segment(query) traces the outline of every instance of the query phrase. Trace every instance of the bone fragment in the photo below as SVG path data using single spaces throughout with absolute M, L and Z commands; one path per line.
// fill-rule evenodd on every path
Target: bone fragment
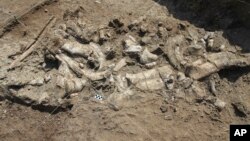
M 161 89 L 165 87 L 164 83 L 161 78 L 156 78 L 152 79 L 148 79 L 144 81 L 138 82 L 136 85 L 136 87 L 142 90 L 157 90 Z
M 176 46 L 181 43 L 184 39 L 184 36 L 182 35 L 176 35 L 178 36 L 171 37 L 167 40 L 166 51 L 166 53 L 170 62 L 170 64 L 174 67 L 178 69 L 180 69 L 181 66 L 179 65 L 182 63 L 179 63 L 183 60 L 178 60 L 183 57 L 180 57 L 180 53 L 182 55 L 180 52 L 179 54 L 180 50 L 176 49 Z
M 44 83 L 44 78 L 43 77 L 39 77 L 29 82 L 28 84 L 34 86 L 42 86 Z
M 157 65 L 157 62 L 153 62 L 145 64 L 145 66 L 147 69 L 151 69 Z
M 139 45 L 137 43 L 133 37 L 131 36 L 129 36 L 129 39 L 125 40 L 125 50 L 123 50 L 127 53 L 138 53 L 142 51 L 142 47 Z
M 69 79 L 66 81 L 65 82 L 65 89 L 67 94 L 75 93 L 78 92 L 82 91 L 82 90 L 86 84 L 87 82 L 86 80 L 77 78 L 72 78 L 74 79 Z
M 109 75 L 110 75 L 111 70 L 110 72 L 110 70 L 106 70 L 101 72 L 94 72 L 90 70 L 85 70 L 80 68 L 77 62 L 76 62 L 67 56 L 63 54 L 58 54 L 60 55 L 56 55 L 56 59 L 57 58 L 60 60 L 62 60 L 66 62 L 69 67 L 78 77 L 82 77 L 82 75 L 86 76 L 88 78 L 93 81 L 99 80 L 103 79 Z
M 250 57 L 248 56 L 243 56 L 237 55 L 233 53 L 229 52 L 218 52 L 220 53 L 215 53 L 207 55 L 207 57 L 208 61 L 203 61 L 205 60 L 200 59 L 194 62 L 193 62 L 191 66 L 187 68 L 187 74 L 194 79 L 200 79 L 205 77 L 211 74 L 219 71 L 222 69 L 234 66 L 238 67 L 242 67 L 249 66 L 250 64 Z
M 126 78 L 121 76 L 122 75 L 117 75 L 115 78 L 115 84 L 118 89 L 119 92 L 123 92 L 124 90 L 128 89 L 128 86 Z
M 158 58 L 158 56 L 150 52 L 149 51 L 146 47 L 145 49 L 140 57 L 140 62 L 143 64 L 151 63 L 157 60 Z
M 135 74 L 128 74 L 127 72 L 126 77 L 127 79 L 134 84 L 138 82 L 143 80 L 152 78 L 159 77 L 159 73 L 156 69 L 153 69 L 146 71 Z
M 138 82 L 143 80 L 155 78 L 160 77 L 160 73 L 161 75 L 165 74 L 164 75 L 170 74 L 169 75 L 173 73 L 172 69 L 168 66 L 164 66 L 156 69 L 153 69 L 145 71 L 135 74 L 128 74 L 127 72 L 126 77 L 126 78 L 132 82 L 134 84 Z
M 126 58 L 124 58 L 120 60 L 116 65 L 113 70 L 117 72 L 118 71 L 123 67 L 127 65 Z
M 111 71 L 109 70 L 107 70 L 99 72 L 94 72 L 90 70 L 82 70 L 83 74 L 88 78 L 93 81 L 99 80 L 103 79 L 107 77 L 111 74 Z
M 62 54 L 58 54 L 60 55 L 56 55 L 56 57 L 58 60 L 62 60 L 67 63 L 67 64 L 72 71 L 79 77 L 82 77 L 83 73 L 79 66 L 79 64 L 66 55 Z
M 105 56 L 100 47 L 100 46 L 94 43 L 90 43 L 90 45 L 92 48 L 93 52 L 95 56 L 98 60 L 100 65 L 99 68 L 100 69 L 102 69 L 103 68 L 105 64 L 104 64 L 106 60 L 105 57 Z
M 91 46 L 89 45 L 84 45 L 77 42 L 69 42 L 65 43 L 62 47 L 62 49 L 73 55 L 79 55 L 87 58 L 92 52 Z

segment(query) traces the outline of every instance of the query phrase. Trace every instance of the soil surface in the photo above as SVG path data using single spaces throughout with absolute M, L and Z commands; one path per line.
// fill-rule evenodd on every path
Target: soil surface
M 205 24 L 198 25 L 196 21 L 187 17 L 180 19 L 170 3 L 159 2 L 151 0 L 56 0 L 39 7 L 17 20 L 17 24 L 8 28 L 0 39 L 0 139 L 5 141 L 22 140 L 54 140 L 115 141 L 182 141 L 215 140 L 213 141 L 229 140 L 229 124 L 248 124 L 250 120 L 250 68 L 248 64 L 241 67 L 237 65 L 227 66 L 197 80 L 188 75 L 186 71 L 187 66 L 198 59 L 204 59 L 206 55 L 221 52 L 233 53 L 239 56 L 248 55 L 250 39 L 248 29 L 237 26 L 230 26 L 226 29 L 208 29 Z M 168 66 L 173 71 L 175 84 L 172 89 L 169 80 L 166 87 L 153 90 L 157 86 L 153 85 L 144 89 L 130 82 L 126 92 L 120 91 L 121 95 L 115 95 L 119 90 L 118 84 L 111 76 L 115 78 L 120 74 L 125 76 L 150 70 L 145 63 L 141 63 L 137 53 L 130 54 L 123 50 L 126 39 L 135 40 L 143 48 L 148 48 L 149 51 L 158 56 L 157 64 L 153 68 Z M 90 80 L 96 77 L 88 77 L 86 86 L 76 92 L 57 85 L 58 78 L 61 74 L 60 69 L 63 65 L 63 61 L 57 58 L 62 54 L 70 57 L 76 62 L 85 66 L 78 65 L 83 69 L 88 69 L 92 72 L 100 72 L 107 70 L 123 58 L 127 59 L 127 65 L 101 80 Z M 0 0 L 0 26 L 4 27 L 6 21 L 19 13 L 26 10 L 35 5 L 39 1 L 33 0 Z M 100 66 L 100 55 L 84 57 L 75 55 L 63 50 L 59 50 L 59 45 L 70 41 L 85 45 L 94 43 L 100 47 L 106 58 L 103 69 Z M 181 34 L 184 38 L 182 42 L 172 45 L 178 47 L 184 55 L 183 61 L 177 55 L 176 60 L 172 60 L 167 46 L 171 44 L 169 39 Z M 214 48 L 206 48 L 207 43 L 200 54 L 192 50 L 193 43 L 202 45 L 199 40 L 212 31 L 214 35 Z M 34 41 L 38 40 L 35 44 L 35 49 L 24 59 L 13 68 L 9 68 L 13 61 L 18 59 L 24 52 L 28 50 L 27 46 Z M 73 22 L 85 30 L 79 33 L 67 23 Z M 67 63 L 72 74 L 70 78 L 79 78 L 72 67 Z M 181 82 L 179 74 L 185 73 L 185 82 Z M 37 40 L 37 36 L 44 27 L 46 28 L 43 34 Z M 41 85 L 38 81 L 32 82 L 42 77 L 44 78 Z M 133 93 L 126 96 L 127 91 Z M 104 37 L 100 36 L 103 30 Z M 52 19 L 51 23 L 45 26 Z

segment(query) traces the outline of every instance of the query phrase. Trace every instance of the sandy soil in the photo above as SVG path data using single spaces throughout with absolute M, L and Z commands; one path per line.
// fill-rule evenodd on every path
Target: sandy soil
M 93 100 L 94 95 L 91 87 L 86 87 L 81 91 L 70 97 L 70 105 L 62 108 L 59 106 L 48 106 L 34 105 L 21 102 L 17 99 L 0 98 L 0 136 L 1 140 L 55 140 L 118 141 L 170 141 L 174 140 L 181 141 L 186 140 L 191 141 L 202 140 L 207 141 L 212 140 L 216 141 L 229 140 L 229 124 L 246 124 L 250 122 L 249 114 L 250 98 L 250 67 L 236 68 L 224 69 L 200 80 L 194 81 L 194 85 L 200 89 L 196 91 L 191 91 L 194 89 L 188 88 L 183 90 L 177 86 L 172 90 L 161 89 L 154 91 L 139 90 L 133 86 L 132 89 L 134 93 L 132 97 L 126 99 L 118 109 L 111 106 L 104 100 L 103 101 Z M 99 0 L 95 1 L 91 0 L 77 0 L 73 1 L 69 0 L 58 0 L 35 11 L 24 16 L 20 21 L 23 24 L 18 24 L 0 38 L 0 94 L 11 93 L 5 89 L 5 85 L 9 83 L 13 78 L 18 81 L 31 80 L 49 74 L 53 75 L 51 81 L 41 86 L 26 86 L 12 87 L 17 93 L 34 94 L 45 92 L 52 93 L 59 96 L 62 90 L 54 87 L 58 68 L 53 66 L 47 70 L 43 68 L 45 62 L 44 56 L 45 48 L 42 42 L 44 42 L 47 47 L 51 44 L 45 42 L 52 40 L 51 34 L 46 34 L 43 39 L 39 41 L 37 49 L 23 61 L 13 70 L 8 70 L 9 65 L 22 53 L 23 47 L 33 41 L 35 37 L 51 16 L 55 16 L 57 20 L 52 29 L 57 29 L 57 25 L 66 23 L 65 16 L 72 18 L 68 11 L 80 10 L 82 20 L 89 26 L 90 30 L 101 29 L 101 27 L 108 27 L 109 23 L 115 19 L 119 19 L 124 25 L 125 29 L 112 29 L 112 38 L 101 46 L 108 44 L 117 52 L 115 59 L 110 62 L 118 62 L 124 55 L 120 52 L 122 44 L 122 40 L 126 37 L 127 33 L 133 36 L 139 41 L 143 38 L 136 28 L 134 32 L 127 27 L 137 20 L 144 16 L 146 19 L 142 24 L 147 26 L 147 30 L 152 33 L 157 33 L 159 29 L 159 25 L 169 29 L 162 33 L 168 34 L 166 38 L 179 34 L 183 35 L 187 37 L 189 33 L 187 29 L 190 29 L 196 33 L 199 38 L 202 38 L 207 32 L 205 27 L 196 27 L 193 22 L 189 20 L 185 21 L 177 18 L 167 8 L 165 4 L 160 3 L 150 0 Z M 0 8 L 4 9 L 12 12 L 10 14 L 16 13 L 25 9 L 36 2 L 35 0 L 12 1 L 2 0 L 0 3 Z M 215 33 L 218 40 L 224 43 L 230 52 L 240 52 L 242 45 L 232 42 L 237 39 L 232 40 L 224 34 L 228 31 L 218 29 Z M 123 68 L 119 73 L 136 73 L 147 69 L 137 63 L 133 64 L 133 58 L 130 65 Z M 152 46 L 165 46 L 164 38 L 156 38 L 149 44 Z M 225 102 L 226 106 L 221 109 L 213 103 L 213 99 L 219 99 Z M 157 66 L 170 65 L 164 54 L 161 57 Z M 108 89 L 103 88 L 103 96 L 108 97 L 114 90 L 108 87 Z M 215 84 L 216 92 L 211 91 L 211 80 Z M 1 18 L 5 19 L 9 17 L 0 11 Z M 182 70 L 173 68 L 175 72 Z M 188 46 L 186 41 L 183 46 Z

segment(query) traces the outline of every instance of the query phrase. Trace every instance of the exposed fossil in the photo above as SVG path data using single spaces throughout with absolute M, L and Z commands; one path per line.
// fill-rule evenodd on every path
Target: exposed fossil
M 221 52 L 219 53 L 214 53 L 207 55 L 207 60 L 201 59 L 199 59 L 192 63 L 192 65 L 187 68 L 187 74 L 191 77 L 195 79 L 200 79 L 205 77 L 213 73 L 217 72 L 222 69 L 235 66 L 236 67 L 242 67 L 249 66 L 250 64 L 250 56 L 245 54 L 245 56 L 239 55 L 229 52 Z
M 142 64 L 146 64 L 151 63 L 157 60 L 158 58 L 158 56 L 150 52 L 149 51 L 147 48 L 145 48 L 141 56 L 140 57 L 140 61 Z

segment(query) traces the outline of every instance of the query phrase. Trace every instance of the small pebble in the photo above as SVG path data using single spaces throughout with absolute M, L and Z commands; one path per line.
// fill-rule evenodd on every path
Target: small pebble
M 215 103 L 214 104 L 215 106 L 221 110 L 225 108 L 224 107 L 226 106 L 226 103 L 223 101 L 219 99 L 216 99 Z
M 162 113 L 168 112 L 167 111 L 167 107 L 165 106 L 161 106 L 160 109 Z

